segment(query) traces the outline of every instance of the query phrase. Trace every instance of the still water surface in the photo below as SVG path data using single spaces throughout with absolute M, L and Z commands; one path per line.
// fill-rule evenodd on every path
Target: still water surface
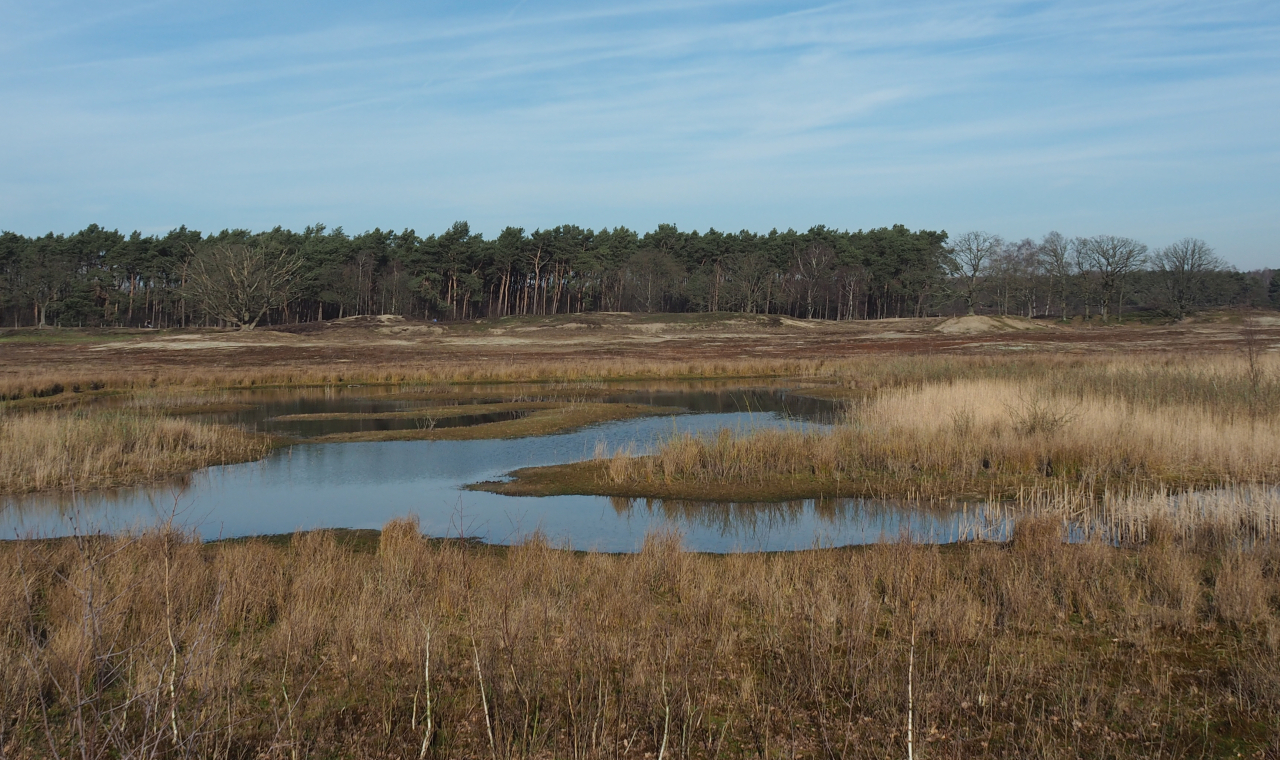
M 11 500 L 0 506 L 0 537 L 63 535 L 75 531 L 138 529 L 170 518 L 207 538 L 279 533 L 325 527 L 378 528 L 391 518 L 417 514 L 427 535 L 470 535 L 494 543 L 513 543 L 539 529 L 557 544 L 604 551 L 634 551 L 652 529 L 674 528 L 683 533 L 687 548 L 703 551 L 783 550 L 895 540 L 908 530 L 917 540 L 952 541 L 981 527 L 999 534 L 1001 523 L 986 520 L 981 508 L 923 509 L 894 502 L 843 499 L 772 504 L 682 503 L 584 496 L 516 497 L 462 490 L 467 483 L 498 479 L 519 468 L 589 459 L 602 443 L 609 451 L 628 446 L 640 454 L 672 434 L 823 425 L 833 414 L 832 404 L 774 391 L 625 391 L 607 399 L 681 407 L 691 413 L 607 423 L 566 434 L 505 440 L 299 444 L 278 450 L 259 462 L 208 468 L 175 485 L 66 497 L 40 497 Z M 230 415 L 239 425 L 276 430 L 271 418 L 283 414 L 342 411 L 401 411 L 413 403 L 392 398 L 372 399 L 339 394 L 330 400 L 254 398 L 255 409 Z M 337 421 L 333 430 L 316 423 L 307 434 L 335 433 L 351 422 Z

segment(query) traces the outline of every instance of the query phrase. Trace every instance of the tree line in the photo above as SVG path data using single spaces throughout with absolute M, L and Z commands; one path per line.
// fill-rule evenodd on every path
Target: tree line
M 606 311 L 755 313 L 842 320 L 976 313 L 1016 314 L 1031 317 L 1120 319 L 1126 309 L 1159 310 L 1176 318 L 1205 307 L 1272 304 L 1280 299 L 1269 272 L 1234 272 L 1202 241 L 1189 239 L 1153 252 L 1136 240 L 1113 236 L 1069 238 L 1054 232 L 1038 240 L 1006 241 L 996 235 L 972 231 L 951 239 L 945 231 L 911 230 L 902 225 L 852 232 L 817 226 L 803 232 L 684 232 L 669 224 L 642 234 L 623 227 L 595 230 L 569 225 L 531 231 L 511 226 L 489 240 L 460 221 L 439 235 L 375 230 L 353 235 L 318 224 L 299 232 L 230 230 L 208 235 L 182 227 L 163 235 L 124 234 L 93 225 L 75 233 L 32 237 L 0 232 L 0 321 L 7 326 L 257 326 L 380 314 L 439 320 Z

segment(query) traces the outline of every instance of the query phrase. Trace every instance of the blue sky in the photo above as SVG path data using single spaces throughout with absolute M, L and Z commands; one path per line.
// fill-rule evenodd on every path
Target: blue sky
M 1202 237 L 1243 270 L 1280 263 L 1280 3 L 1266 2 L 692 2 L 577 3 L 524 0 L 500 3 L 0 2 L 0 227 L 28 234 L 75 230 L 91 222 L 150 233 L 184 224 L 199 229 L 293 227 L 320 221 L 356 232 L 377 227 L 434 232 L 461 218 L 489 236 L 508 224 L 531 228 L 565 223 L 650 229 L 664 221 L 686 229 L 867 228 L 898 223 L 952 232 L 983 229 L 1011 236 L 1121 234 L 1158 246 L 1185 236 Z

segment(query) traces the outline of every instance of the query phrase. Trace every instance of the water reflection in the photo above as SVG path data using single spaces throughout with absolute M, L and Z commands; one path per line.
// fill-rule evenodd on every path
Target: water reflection
M 677 408 L 698 414 L 753 414 L 829 425 L 842 413 L 838 403 L 804 396 L 802 391 L 766 383 L 754 388 L 709 381 L 664 381 L 640 383 L 546 384 L 481 384 L 427 388 L 419 386 L 352 387 L 330 386 L 321 388 L 224 391 L 219 398 L 249 407 L 196 416 L 212 422 L 236 425 L 258 431 L 300 436 L 313 436 L 370 430 L 414 429 L 414 420 L 387 421 L 384 427 L 371 427 L 372 415 L 421 411 L 427 417 L 431 408 L 508 402 L 579 401 L 643 404 Z M 370 415 L 366 420 L 283 421 L 275 418 L 310 414 L 351 414 Z
M 676 407 L 694 414 L 610 422 L 568 434 L 522 439 L 461 441 L 404 441 L 298 445 L 278 450 L 260 462 L 212 468 L 154 487 L 0 500 L 0 537 L 63 535 L 75 531 L 140 529 L 170 519 L 209 538 L 286 532 L 324 527 L 378 528 L 392 518 L 414 513 L 432 535 L 467 535 L 498 543 L 515 541 L 537 529 L 573 547 L 615 551 L 634 551 L 651 529 L 675 526 L 684 533 L 689 548 L 706 551 L 781 550 L 896 539 L 908 532 L 918 540 L 949 541 L 967 537 L 1000 537 L 1004 518 L 962 505 L 925 507 L 897 502 L 852 499 L 808 500 L 763 504 L 610 499 L 606 497 L 512 497 L 461 490 L 468 483 L 502 478 L 514 469 L 583 460 L 602 446 L 608 452 L 626 447 L 643 454 L 667 436 L 685 433 L 822 425 L 840 416 L 838 406 L 772 382 L 749 388 L 723 381 L 625 383 L 384 387 L 341 387 L 221 392 L 215 400 L 225 410 L 204 415 L 208 420 L 301 437 L 340 432 L 410 428 L 421 425 L 433 407 L 452 406 L 454 411 L 434 421 L 437 426 L 475 424 L 510 419 L 528 412 L 457 413 L 456 405 L 510 401 L 588 400 Z M 276 420 L 283 415 L 358 414 L 375 416 L 357 419 Z
M 624 518 L 637 511 L 684 527 L 694 526 L 743 542 L 744 547 L 756 545 L 771 536 L 789 534 L 797 539 L 812 532 L 812 545 L 828 546 L 902 540 L 906 538 L 919 542 L 942 543 L 964 540 L 1005 540 L 1012 525 L 1012 516 L 999 505 L 955 503 L 919 503 L 890 500 L 851 498 L 794 500 L 782 502 L 713 502 L 612 497 L 610 503 L 616 514 Z
M 521 419 L 532 413 L 527 410 L 498 411 L 472 414 L 462 414 L 434 417 L 430 413 L 430 408 L 424 408 L 418 417 L 367 417 L 347 419 L 297 420 L 266 419 L 259 427 L 267 431 L 291 437 L 304 438 L 335 434 L 377 431 L 426 430 L 472 426 Z
M 926 508 L 896 503 L 845 499 L 764 504 L 716 504 L 669 501 L 629 501 L 587 496 L 520 498 L 460 490 L 466 483 L 500 478 L 513 469 L 581 460 L 590 457 L 601 442 L 610 450 L 632 444 L 641 453 L 669 434 L 805 425 L 780 413 L 738 412 L 618 421 L 568 434 L 524 439 L 464 441 L 409 441 L 298 445 L 277 451 L 261 462 L 211 468 L 162 487 L 7 500 L 0 509 L 0 536 L 62 535 L 76 530 L 132 530 L 171 518 L 208 538 L 288 532 L 323 527 L 380 528 L 389 518 L 417 514 L 425 531 L 434 535 L 472 535 L 494 543 L 513 542 L 539 528 L 557 542 L 606 551 L 635 551 L 649 530 L 675 525 L 685 534 L 689 548 L 706 551 L 779 550 L 880 541 L 910 532 L 919 540 L 949 541 L 964 537 L 973 518 L 962 505 Z

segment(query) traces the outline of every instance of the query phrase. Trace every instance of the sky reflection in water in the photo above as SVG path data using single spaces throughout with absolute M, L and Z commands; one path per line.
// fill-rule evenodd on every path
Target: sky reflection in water
M 895 503 L 860 500 L 803 501 L 765 505 L 668 502 L 585 496 L 515 497 L 460 490 L 467 483 L 496 479 L 517 468 L 562 463 L 591 457 L 600 441 L 610 450 L 631 445 L 641 453 L 672 433 L 810 425 L 773 412 L 711 413 L 613 422 L 562 435 L 507 440 L 417 441 L 297 445 L 277 451 L 259 462 L 210 468 L 192 475 L 184 484 L 86 495 L 76 498 L 39 497 L 7 501 L 0 511 L 0 536 L 6 538 L 57 535 L 95 530 L 120 531 L 153 525 L 176 513 L 176 522 L 208 538 L 280 533 L 324 527 L 379 528 L 390 519 L 416 513 L 427 535 L 472 535 L 494 543 L 512 543 L 540 529 L 556 544 L 603 551 L 634 551 L 650 530 L 673 527 L 684 533 L 686 547 L 700 551 L 783 550 L 899 539 L 908 527 L 917 540 L 953 541 L 975 524 L 973 511 L 909 509 Z

